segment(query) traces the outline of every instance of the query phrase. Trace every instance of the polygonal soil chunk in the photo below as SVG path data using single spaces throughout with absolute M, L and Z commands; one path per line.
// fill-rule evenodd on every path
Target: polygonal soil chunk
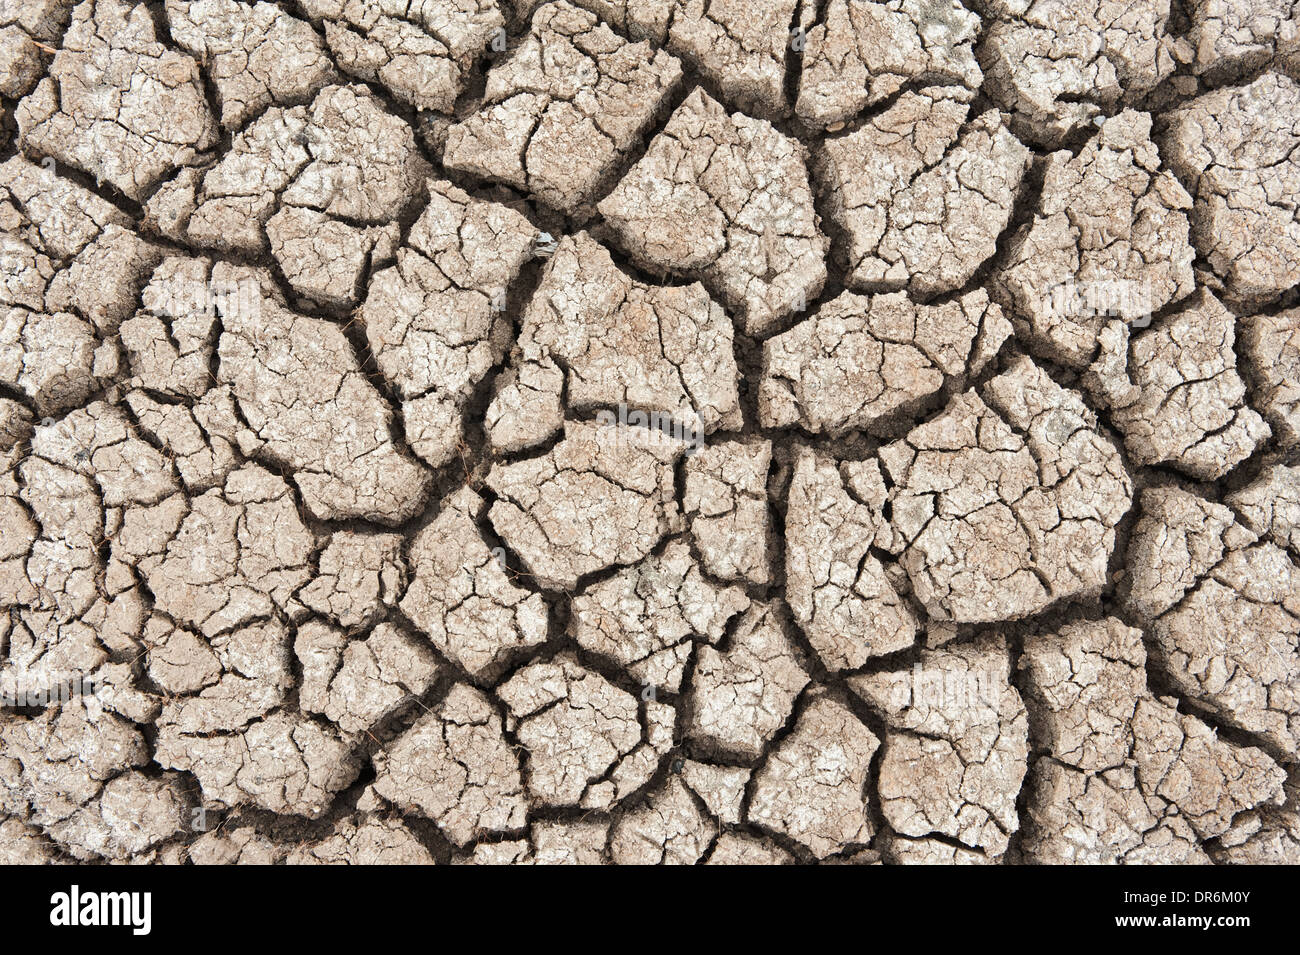
M 980 27 L 979 17 L 954 0 L 950 3 L 915 0 L 829 0 L 819 21 L 807 34 L 795 112 L 809 125 L 824 127 L 850 119 L 865 107 L 881 102 L 911 81 L 945 82 L 974 91 L 980 87 L 983 77 L 972 50 Z
M 1134 660 L 1140 675 L 1143 652 L 1135 630 L 1115 644 L 1113 637 L 1124 630 L 1121 626 L 1111 637 L 1091 644 L 1088 632 L 1078 632 L 1044 648 L 1033 665 L 1037 670 L 1035 695 L 1050 713 L 1049 743 L 1078 742 L 1079 734 L 1071 729 L 1065 738 L 1058 732 L 1081 711 L 1070 712 L 1080 688 L 1124 721 L 1118 728 L 1130 745 L 1121 761 L 1111 768 L 1097 767 L 1097 775 L 1046 759 L 1039 763 L 1029 806 L 1026 848 L 1030 860 L 1050 862 L 1179 861 L 1201 857 L 1194 839 L 1214 839 L 1229 830 L 1238 815 L 1261 804 L 1281 804 L 1284 773 L 1261 749 L 1229 745 L 1197 718 L 1180 714 L 1167 702 L 1155 700 L 1145 688 L 1125 686 Z M 1057 661 L 1063 651 L 1086 665 L 1081 674 L 1065 674 Z M 1101 748 L 1090 747 L 1081 752 L 1091 764 L 1104 761 Z M 1114 648 L 1126 653 L 1131 660 L 1112 661 L 1103 656 Z M 1128 852 L 1137 852 L 1138 859 L 1124 859 Z
M 597 583 L 572 599 L 569 631 L 584 649 L 614 660 L 642 685 L 678 692 L 690 654 L 698 638 L 714 644 L 721 639 L 730 620 L 750 604 L 740 588 L 718 586 L 702 576 L 685 542 L 674 540 L 662 552 Z
M 45 609 L 54 602 L 37 599 L 35 595 L 20 590 L 15 596 L 27 599 L 30 605 L 11 612 L 7 617 L 8 630 L 4 666 L 0 671 L 0 697 L 9 705 L 42 705 L 50 699 L 57 700 L 57 694 L 62 687 L 91 685 L 102 690 L 108 654 L 100 640 L 104 637 L 92 627 L 98 606 L 93 604 L 82 620 L 65 620 L 57 608 Z
M 272 254 L 284 270 L 286 279 L 297 292 L 312 301 L 339 307 L 355 304 L 361 296 L 369 267 L 390 261 L 400 237 L 400 226 L 395 222 L 380 226 L 358 227 L 337 220 L 315 210 L 289 206 L 266 221 L 266 232 Z
M 497 842 L 479 842 L 471 852 L 453 859 L 453 864 L 460 865 L 499 866 L 538 864 L 531 859 L 529 841 L 521 839 L 510 839 Z M 590 863 L 596 865 L 604 864 L 602 859 L 596 859 Z
M 386 622 L 378 625 L 366 639 L 347 641 L 335 645 L 337 652 L 332 654 L 316 640 L 299 649 L 300 661 L 304 652 L 311 654 L 311 670 L 303 663 L 304 678 L 300 693 L 300 703 L 305 712 L 320 712 L 347 734 L 364 733 L 422 695 L 440 674 L 440 668 L 434 655 L 422 642 Z
M 116 357 L 111 345 L 102 344 L 93 326 L 74 315 L 64 312 L 49 314 L 0 306 L 0 382 L 27 395 L 40 415 L 50 416 L 80 404 L 117 372 Z
M 1300 575 L 1285 551 L 1271 542 L 1255 543 L 1256 533 L 1234 521 L 1231 510 L 1175 488 L 1154 488 L 1144 491 L 1140 502 L 1142 513 L 1129 545 L 1130 604 L 1149 625 L 1157 663 L 1176 691 L 1203 706 L 1231 725 L 1255 734 L 1291 753 L 1300 741 Z
M 1106 585 L 1109 554 L 1115 543 L 1115 527 L 1131 505 L 1132 484 L 1115 446 L 1098 432 L 1096 417 L 1076 393 L 1062 388 L 1027 358 L 1020 357 L 982 389 L 957 395 L 942 414 L 881 451 L 881 459 L 894 486 L 890 495 L 895 543 L 918 599 L 935 619 L 981 622 L 1032 615 L 1057 599 L 1094 595 Z
M 804 447 L 797 453 L 788 498 L 786 521 L 786 595 L 792 612 L 825 666 L 834 671 L 862 667 L 870 657 L 901 650 L 914 642 L 917 620 L 890 581 L 882 564 L 869 551 L 883 530 L 873 509 L 853 499 L 834 460 Z
M 787 721 L 796 698 L 809 681 L 802 655 L 785 633 L 772 609 L 756 605 L 751 607 L 721 650 L 708 645 L 700 647 L 694 668 L 685 730 L 689 739 L 708 749 L 749 761 L 761 756 L 765 745 Z
M 142 292 L 142 308 L 120 325 L 120 339 L 129 357 L 137 384 L 172 397 L 201 398 L 214 383 L 210 367 L 217 341 L 220 320 L 224 312 L 260 308 L 261 290 L 241 272 L 224 267 L 215 270 L 212 259 L 170 255 L 157 266 Z
M 112 204 L 90 191 L 57 174 L 57 165 L 52 159 L 36 165 L 15 154 L 0 166 L 0 198 L 13 204 L 27 226 L 20 236 L 25 243 L 57 259 L 73 257 L 98 238 L 109 225 L 130 226 L 130 219 Z M 7 212 L 4 217 L 5 232 L 11 232 L 20 220 Z
M 148 9 L 116 0 L 87 0 L 76 7 L 48 75 L 16 110 L 22 148 L 68 163 L 138 201 L 172 169 L 193 162 L 197 153 L 217 144 L 216 123 L 208 107 L 196 60 L 159 44 L 153 19 Z
M 1024 823 L 1024 836 L 1021 846 L 1025 861 L 1040 864 L 1156 864 L 1173 865 L 1210 863 L 1189 823 L 1175 809 L 1159 800 L 1147 800 L 1137 786 L 1136 773 L 1132 766 L 1123 766 L 1095 774 L 1080 772 L 1044 756 L 1035 762 L 1027 787 L 1030 793 Z
M 102 334 L 111 335 L 134 309 L 137 292 L 160 257 L 160 249 L 127 230 L 110 222 L 97 238 L 85 247 L 49 284 L 45 302 L 47 311 L 72 311 L 90 321 Z M 75 193 L 66 198 L 76 201 Z
M 228 807 L 252 805 L 274 812 L 316 818 L 328 809 L 335 795 L 353 782 L 361 767 L 337 732 L 298 714 L 280 709 L 236 732 L 201 735 L 160 732 L 154 759 L 165 767 L 188 770 L 199 780 L 205 801 Z
M 976 290 L 959 299 L 932 306 L 917 306 L 903 293 L 863 297 L 846 291 L 793 328 L 764 342 L 762 379 L 759 394 L 760 422 L 767 427 L 798 425 L 811 432 L 835 434 L 868 427 L 876 421 L 909 409 L 941 388 L 947 377 L 977 372 L 979 363 L 991 356 L 1012 329 L 997 305 L 990 303 L 984 290 Z
M 796 0 L 672 0 L 574 0 L 632 39 L 647 39 L 686 61 L 717 85 L 722 95 L 741 109 L 767 118 L 788 113 L 784 90 L 788 54 L 795 38 L 790 29 L 800 3 Z M 537 6 L 537 0 L 528 0 L 528 7 Z
M 476 57 L 486 48 L 492 35 L 502 28 L 503 18 L 495 0 L 429 0 L 415 4 L 386 0 L 303 0 L 303 11 L 323 26 L 327 45 L 341 69 L 361 79 L 381 84 L 399 99 L 418 108 L 450 112 L 467 79 Z
M 803 147 L 765 122 L 737 113 L 728 115 L 724 107 L 698 88 L 681 104 L 635 166 L 598 206 L 624 249 L 645 268 L 697 275 L 739 315 L 742 330 L 755 336 L 770 332 L 786 315 L 801 309 L 820 292 L 826 277 L 824 255 L 828 242 L 819 232 Z
M 710 814 L 725 825 L 739 825 L 742 821 L 742 807 L 746 789 L 751 775 L 750 770 L 739 767 L 726 767 L 684 759 L 680 765 L 674 763 L 673 772 L 680 772 L 681 778 L 694 794 L 699 797 Z
M 11 98 L 21 97 L 31 91 L 43 75 L 45 59 L 42 55 L 45 44 L 35 40 L 17 24 L 9 23 L 0 27 L 0 95 Z
M 304 712 L 321 713 L 329 702 L 330 683 L 339 669 L 349 638 L 345 632 L 319 618 L 310 618 L 298 624 L 293 642 L 293 652 L 301 671 L 298 699 L 299 706 Z
M 1261 416 L 1245 404 L 1246 386 L 1236 371 L 1235 319 L 1209 291 L 1201 288 L 1181 311 L 1161 319 L 1155 327 L 1129 335 L 1127 326 L 1112 322 L 1101 335 L 1101 351 L 1090 372 L 1095 383 L 1089 390 L 1103 408 L 1109 408 L 1111 421 L 1124 435 L 1130 458 L 1140 466 L 1171 464 L 1200 480 L 1216 480 L 1250 455 L 1271 433 Z
M 235 0 L 166 0 L 167 25 L 173 41 L 200 61 L 215 89 L 223 126 L 238 128 L 271 104 L 305 99 L 336 76 L 319 37 L 309 24 L 287 14 L 278 5 L 266 2 L 246 3 Z
M 471 854 L 455 859 L 455 864 L 487 865 L 607 865 L 606 848 L 609 835 L 609 821 L 596 818 L 581 818 L 575 821 L 545 820 L 533 822 L 529 830 L 529 840 L 508 840 L 492 843 L 480 842 Z
M 550 662 L 537 662 L 523 668 L 497 690 L 511 715 L 507 726 L 524 749 L 527 785 L 533 799 L 549 806 L 581 806 L 604 809 L 625 793 L 616 791 L 624 763 L 641 761 L 638 752 L 644 742 L 663 744 L 661 739 L 650 740 L 641 720 L 637 699 L 565 654 Z M 648 720 L 671 717 L 671 708 L 655 703 L 658 713 L 647 713 Z M 640 782 L 649 780 L 653 766 Z
M 151 689 L 140 686 L 141 668 L 132 660 L 110 663 L 101 667 L 93 676 L 96 702 L 106 710 L 122 716 L 138 724 L 144 724 L 158 719 L 163 704 Z M 138 644 L 125 630 L 104 637 L 104 643 L 119 654 L 125 649 L 136 651 Z M 138 591 L 131 591 L 117 599 L 119 603 L 139 597 Z M 93 616 L 102 620 L 107 615 L 100 604 Z
M 210 636 L 270 614 L 275 607 L 290 608 L 295 590 L 312 577 L 309 561 L 314 541 L 302 524 L 289 489 L 282 479 L 258 466 L 250 464 L 230 474 L 223 488 L 215 488 L 193 499 L 187 509 L 171 515 L 168 501 L 143 513 L 164 537 L 137 563 L 154 595 L 157 607 L 175 619 L 188 623 Z M 129 537 L 114 544 L 126 550 L 133 544 Z
M 673 465 L 686 446 L 661 432 L 636 427 L 567 422 L 564 439 L 543 456 L 514 463 L 494 465 L 485 483 L 498 497 L 487 515 L 494 529 L 542 586 L 558 589 L 572 589 L 580 576 L 617 564 L 630 564 L 649 554 L 663 537 L 683 529 L 675 497 Z
M 1201 839 L 1217 838 L 1231 827 L 1237 814 L 1258 805 L 1281 802 L 1281 785 L 1285 775 L 1261 749 L 1229 744 L 1196 717 L 1178 713 L 1168 700 L 1157 700 L 1147 688 L 1142 633 L 1110 618 L 1067 625 L 1055 634 L 1030 639 L 1020 666 L 1026 671 L 1036 742 L 1063 765 L 1087 773 L 1110 774 L 1117 766 L 1136 771 L 1136 784 L 1150 810 L 1163 817 L 1176 811 Z M 1062 851 L 1064 841 L 1061 836 L 1041 835 L 1037 839 Z
M 18 443 L 31 433 L 33 422 L 33 415 L 23 404 L 10 398 L 0 398 L 0 453 L 10 452 Z
M 675 743 L 676 709 L 668 704 L 656 702 L 652 695 L 643 689 L 641 694 L 646 697 L 643 710 L 644 733 L 642 742 L 627 756 L 614 765 L 607 777 L 593 783 L 584 797 L 584 805 L 598 809 L 608 807 L 643 789 L 659 771 L 665 757 Z
M 73 412 L 48 427 L 42 426 L 32 437 L 32 453 L 45 460 L 93 478 L 106 508 L 131 504 L 150 505 L 178 490 L 174 472 L 161 452 L 137 436 L 125 412 L 118 406 L 96 401 Z
M 572 412 L 622 405 L 665 415 L 683 434 L 696 439 L 716 429 L 739 429 L 741 421 L 731 323 L 698 283 L 683 287 L 643 285 L 617 268 L 607 251 L 584 233 L 561 240 L 526 311 L 515 358 L 488 411 L 487 424 L 495 446 L 512 451 L 541 442 L 560 428 L 565 407 Z M 531 383 L 550 380 L 554 387 L 542 392 Z
M 1287 800 L 1283 807 L 1264 807 L 1259 810 L 1238 814 L 1233 827 L 1218 838 L 1218 851 L 1214 853 L 1215 862 L 1222 864 L 1296 864 L 1300 859 L 1300 792 L 1299 780 L 1293 770 L 1286 786 Z
M 987 0 L 982 6 L 995 21 L 986 28 L 979 55 L 989 91 L 1002 107 L 1013 111 L 1018 133 L 1049 147 L 1104 112 L 1111 112 L 1121 103 L 1134 102 L 1153 90 L 1176 69 L 1168 0 L 1128 4 L 1113 0 L 1079 6 L 1066 0 Z
M 609 825 L 599 819 L 580 819 L 574 822 L 556 821 L 540 821 L 532 824 L 530 832 L 533 849 L 532 859 L 535 864 L 546 865 L 597 865 L 606 864 L 606 849 Z
M 289 631 L 281 622 L 273 620 L 255 624 L 206 640 L 206 645 L 222 669 L 218 679 L 195 694 L 168 698 L 159 719 L 160 732 L 181 750 L 188 736 L 238 731 L 282 704 L 294 683 Z M 169 675 L 175 678 L 177 674 L 173 669 Z
M 603 190 L 605 179 L 646 130 L 661 105 L 680 81 L 681 69 L 676 59 L 643 43 L 628 44 L 592 14 L 564 2 L 544 5 L 533 15 L 530 32 L 510 58 L 489 72 L 484 103 L 477 113 L 449 128 L 444 160 L 447 166 L 511 185 L 569 213 L 578 213 Z
M 1025 686 L 1035 744 L 1048 750 L 1055 760 L 1084 772 L 1100 772 L 1122 763 L 1131 754 L 1134 744 L 1132 721 L 1137 701 L 1148 696 L 1142 633 L 1114 617 L 1068 623 L 1054 632 L 1027 638 L 1019 666 L 1025 677 Z
M 512 325 L 505 311 L 507 289 L 529 257 L 536 231 L 521 214 L 504 206 L 474 199 L 448 182 L 428 182 L 429 204 L 412 228 L 394 266 L 376 273 L 358 314 L 380 370 L 402 398 L 407 438 L 413 450 L 434 467 L 451 461 L 461 437 L 461 410 L 481 379 L 502 359 L 509 345 Z
M 5 306 L 18 306 L 28 309 L 40 309 L 44 307 L 45 292 L 55 271 L 47 256 L 41 253 L 38 235 L 29 237 L 38 241 L 33 245 L 26 234 L 32 232 L 26 217 L 6 201 L 4 209 L 4 232 L 2 236 L 4 269 L 0 291 Z
M 623 865 L 694 864 L 701 858 L 716 834 L 718 825 L 701 808 L 680 777 L 673 776 L 641 805 L 620 816 L 614 824 L 610 837 L 610 851 L 614 864 Z
M 367 817 L 355 822 L 349 819 L 341 819 L 335 826 L 333 834 L 321 840 L 300 845 L 287 855 L 286 863 L 290 865 L 434 865 L 435 859 L 410 829 L 399 820 Z
M 0 807 L 23 816 L 81 860 L 97 857 L 124 859 L 170 837 L 180 826 L 180 809 L 184 801 L 172 779 L 147 779 L 130 769 L 148 763 L 148 751 L 142 735 L 131 724 L 91 704 L 77 702 L 50 708 L 31 718 L 8 717 L 0 723 L 0 740 L 5 758 L 0 759 Z
M 881 838 L 881 850 L 889 862 L 898 865 L 986 865 L 996 863 L 999 857 L 991 858 L 981 853 L 932 838 L 913 838 L 888 835 Z
M 189 630 L 175 626 L 160 616 L 154 615 L 145 623 L 144 640 L 147 650 L 147 671 L 149 678 L 166 693 L 177 695 L 197 692 L 216 683 L 222 677 L 222 663 L 208 641 Z
M 121 363 L 116 345 L 108 339 L 134 308 L 139 291 L 161 251 L 126 228 L 127 218 L 110 204 L 89 191 L 16 156 L 0 165 L 0 381 L 28 395 L 40 416 L 50 416 L 79 405 L 118 374 Z
M 16 99 L 28 93 L 40 79 L 54 51 L 52 47 L 60 38 L 71 15 L 74 0 L 5 0 L 0 5 L 0 96 Z
M 89 859 L 96 855 L 112 860 L 122 860 L 137 856 L 181 832 L 189 822 L 191 798 L 187 794 L 188 786 L 180 775 L 169 773 L 157 778 L 132 771 L 115 777 L 105 785 L 97 800 L 88 804 L 79 812 L 49 829 L 50 836 L 65 845 L 71 854 L 83 859 Z
M 1154 619 L 1176 604 L 1195 587 L 1200 579 L 1220 563 L 1229 550 L 1252 544 L 1257 537 L 1253 532 L 1234 523 L 1234 514 L 1229 508 L 1178 488 L 1157 486 L 1143 491 L 1139 502 L 1141 518 L 1134 530 L 1128 554 L 1132 579 L 1127 604 L 1142 620 Z
M 39 830 L 26 824 L 15 817 L 9 817 L 0 822 L 0 864 L 9 865 L 47 865 L 54 864 L 58 858 L 58 851 L 54 844 L 43 836 Z
M 1240 343 L 1241 356 L 1247 377 L 1252 386 L 1251 398 L 1271 425 L 1275 435 L 1290 446 L 1300 442 L 1300 308 L 1275 313 L 1256 315 L 1244 326 Z
M 788 865 L 794 862 L 793 857 L 774 842 L 737 831 L 728 831 L 721 834 L 716 841 L 707 861 L 711 865 Z
M 502 719 L 488 698 L 468 685 L 456 684 L 445 697 L 385 751 L 375 756 L 375 792 L 404 811 L 413 812 L 433 820 L 450 840 L 463 846 L 483 833 L 517 829 L 524 825 L 526 806 L 517 758 L 502 733 Z
M 1258 830 L 1240 843 L 1222 846 L 1214 858 L 1222 864 L 1253 865 L 1295 865 L 1300 858 L 1300 821 L 1293 810 L 1285 818 L 1284 822 L 1270 822 L 1262 824 Z
M 1217 732 L 1195 717 L 1178 713 L 1171 700 L 1140 699 L 1133 718 L 1133 737 L 1138 741 L 1133 752 L 1139 785 L 1144 792 L 1177 807 L 1201 839 L 1213 839 L 1227 830 L 1238 812 L 1266 803 L 1282 804 L 1286 773 L 1261 748 L 1236 746 L 1219 738 Z
M 1080 368 L 1091 360 L 1097 337 L 1108 315 L 1130 322 L 1149 321 L 1150 314 L 1193 291 L 1193 250 L 1188 241 L 1190 197 L 1171 173 L 1159 169 L 1159 154 L 1149 138 L 1152 121 L 1147 114 L 1127 111 L 1106 120 L 1077 156 L 1063 149 L 1047 159 L 1040 206 L 1032 221 L 1021 227 L 1011 240 L 1007 264 L 996 280 L 1014 303 L 1014 316 L 1022 319 L 1022 333 L 1050 358 Z
M 1197 0 L 1192 6 L 1189 39 L 1195 46 L 1194 70 L 1216 77 L 1232 72 L 1242 73 L 1263 65 L 1276 56 L 1283 65 L 1300 65 L 1300 6 L 1295 0 Z
M 214 281 L 231 280 L 252 285 L 250 308 L 225 309 L 219 347 L 219 380 L 231 384 L 241 413 L 255 435 L 262 454 L 293 469 L 295 481 L 310 512 L 324 519 L 360 517 L 390 525 L 400 523 L 421 509 L 430 481 L 429 473 L 395 446 L 389 430 L 393 411 L 365 376 L 344 332 L 333 323 L 292 313 L 266 289 L 267 279 L 252 270 L 220 264 L 213 270 Z
M 1030 151 L 1004 126 L 996 110 L 990 110 L 967 122 L 970 93 L 962 90 L 931 88 L 902 94 L 898 101 L 851 133 L 825 140 L 817 159 L 817 175 L 829 194 L 834 217 L 849 236 L 847 283 L 854 288 L 886 291 L 905 288 L 927 296 L 961 287 L 995 251 L 997 239 L 1010 220 L 1020 181 L 1030 164 Z
M 323 88 L 309 104 L 289 108 L 273 106 L 235 136 L 230 149 L 191 187 L 177 180 L 190 210 L 185 219 L 184 235 L 191 243 L 257 254 L 269 247 L 263 228 L 275 212 L 291 206 L 315 211 L 352 226 L 391 224 L 419 192 L 430 168 L 419 152 L 412 129 L 388 110 L 365 86 L 334 86 Z M 283 268 L 291 276 L 312 263 L 298 263 L 296 244 L 281 246 Z
M 894 831 L 909 837 L 942 835 L 993 857 L 1002 854 L 1019 825 L 1015 801 L 1027 768 L 1028 742 L 1027 714 L 1018 692 L 1009 682 L 1009 656 L 1004 640 L 987 636 L 969 644 L 922 653 L 915 667 L 850 678 L 851 688 L 883 713 L 889 725 L 878 785 L 883 814 Z
M 401 554 L 403 539 L 399 534 L 377 534 L 341 531 L 334 535 L 320 557 L 317 575 L 300 593 L 299 597 L 306 606 L 333 619 L 346 628 L 361 628 L 374 624 L 383 613 L 385 607 L 394 605 L 406 587 L 406 564 Z
M 476 522 L 484 501 L 469 488 L 462 488 L 446 501 L 437 517 L 414 537 L 410 551 L 412 581 L 401 601 L 402 612 L 429 637 L 440 652 L 463 667 L 475 679 L 493 678 L 519 650 L 545 642 L 548 628 L 547 607 L 541 596 L 516 585 L 501 548 L 489 549 Z
M 1224 501 L 1236 511 L 1239 521 L 1260 537 L 1267 537 L 1279 546 L 1300 554 L 1300 468 L 1274 464 L 1265 468 L 1255 480 L 1245 487 L 1228 495 Z
M 1246 303 L 1264 302 L 1300 281 L 1300 199 L 1300 158 L 1295 153 L 1300 140 L 1300 84 L 1284 75 L 1268 71 L 1246 87 L 1227 88 L 1208 93 L 1171 113 L 1162 147 L 1164 157 L 1196 198 L 1191 220 L 1195 244 L 1225 285 L 1228 298 Z
M 5 526 L 6 548 L 16 561 L 6 581 L 11 586 L 5 595 L 6 602 L 26 603 L 55 612 L 59 621 L 77 620 L 91 608 L 99 592 L 99 575 L 103 565 L 99 548 L 104 538 L 104 515 L 93 480 L 77 471 L 30 455 L 21 461 L 15 471 L 23 486 L 7 500 L 12 501 Z
M 127 587 L 114 596 L 97 598 L 78 620 L 67 619 L 53 603 L 29 598 L 29 606 L 13 608 L 5 616 L 5 640 L 0 642 L 0 652 L 6 652 L 5 666 L 0 672 L 0 699 L 8 706 L 51 706 L 71 696 L 95 695 L 95 704 L 141 724 L 157 718 L 157 699 L 139 691 L 135 685 L 135 659 L 141 651 L 137 641 L 147 611 L 142 594 L 134 587 Z M 132 656 L 124 662 L 107 663 L 109 653 Z
M 769 514 L 766 485 L 772 452 L 771 442 L 764 439 L 714 442 L 699 450 L 689 458 L 685 466 L 686 480 L 683 502 L 693 542 L 706 572 L 718 579 L 764 585 L 771 579 L 771 559 L 776 547 L 773 524 Z
M 880 742 L 844 703 L 830 696 L 821 696 L 812 701 L 798 719 L 792 732 L 784 738 L 755 774 L 747 820 L 796 840 L 820 860 L 857 844 L 866 844 L 873 835 L 864 789 L 871 759 Z
M 135 418 L 141 433 L 158 446 L 174 465 L 186 488 L 195 494 L 219 485 L 240 462 L 233 435 L 238 430 L 228 389 L 215 389 L 193 409 L 183 404 L 172 404 L 156 401 L 142 391 L 129 392 L 125 400 Z
M 275 843 L 249 826 L 226 828 L 215 828 L 201 835 L 186 848 L 189 859 L 194 865 L 270 865 L 281 864 L 289 852 L 285 845 Z

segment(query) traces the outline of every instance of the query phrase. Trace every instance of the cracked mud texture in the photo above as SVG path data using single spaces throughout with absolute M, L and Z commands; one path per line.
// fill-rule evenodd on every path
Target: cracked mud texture
M 0 862 L 200 864 L 1300 864 L 1300 6 L 1293 0 L 1106 0 L 493 0 L 0 0 L 0 746 Z

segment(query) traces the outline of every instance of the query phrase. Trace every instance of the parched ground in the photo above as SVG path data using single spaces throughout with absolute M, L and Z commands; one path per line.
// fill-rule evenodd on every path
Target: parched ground
M 0 840 L 0 862 L 301 863 L 1300 863 L 1300 5 L 1292 0 L 555 0 L 151 0 L 0 0 Z

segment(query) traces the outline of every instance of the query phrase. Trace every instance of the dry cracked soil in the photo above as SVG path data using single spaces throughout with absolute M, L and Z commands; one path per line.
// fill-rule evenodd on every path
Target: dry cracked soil
M 1178 863 L 1300 862 L 1300 4 L 1294 0 L 258 0 L 0 0 L 0 861 L 30 863 Z

